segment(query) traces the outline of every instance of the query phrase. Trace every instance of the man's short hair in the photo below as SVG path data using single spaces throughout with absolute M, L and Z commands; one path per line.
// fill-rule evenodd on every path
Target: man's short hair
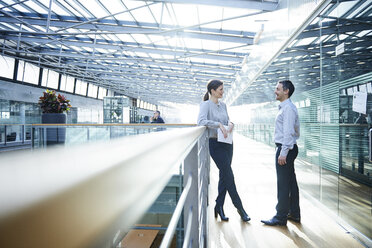
M 282 80 L 284 81 L 279 81 L 280 85 L 281 83 L 284 91 L 285 90 L 289 89 L 288 98 L 291 97 L 291 96 L 295 90 L 295 88 L 293 84 L 290 80 Z
M 160 117 L 160 111 L 158 110 L 154 111 L 159 114 Z

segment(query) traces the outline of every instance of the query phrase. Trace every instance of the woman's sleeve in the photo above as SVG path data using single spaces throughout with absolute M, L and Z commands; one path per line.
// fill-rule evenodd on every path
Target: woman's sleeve
M 218 122 L 211 120 L 208 119 L 208 115 L 209 107 L 207 102 L 202 102 L 200 105 L 200 112 L 199 112 L 197 124 L 200 126 L 205 126 L 213 128 L 218 128 L 219 126 L 219 122 Z
M 224 104 L 224 106 L 228 120 L 227 124 L 228 123 L 231 122 L 230 119 L 230 117 L 229 117 L 226 104 Z

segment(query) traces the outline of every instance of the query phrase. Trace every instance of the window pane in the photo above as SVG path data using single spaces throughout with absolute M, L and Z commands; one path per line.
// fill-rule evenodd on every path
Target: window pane
M 18 67 L 17 78 L 18 81 L 23 81 L 24 77 L 24 72 L 25 62 L 23 61 L 19 61 Z
M 65 91 L 66 87 L 66 79 L 67 79 L 66 75 L 62 75 L 61 79 L 60 88 L 61 91 Z
M 114 96 L 114 91 L 110 90 L 108 90 L 107 96 L 112 97 Z
M 363 85 L 359 85 L 359 91 L 362 92 L 367 92 L 367 85 L 365 84 L 361 84 Z
M 347 89 L 347 94 L 349 95 L 353 95 L 353 88 L 351 87 Z
M 67 76 L 66 83 L 66 91 L 69 92 L 73 92 L 74 88 L 74 84 L 75 78 L 71 77 L 72 76 Z
M 39 72 L 40 68 L 32 64 L 26 62 L 25 64 L 24 79 L 25 82 L 37 85 L 38 83 L 39 76 Z
M 102 98 L 106 96 L 107 89 L 100 87 L 99 88 L 99 92 L 98 97 L 100 99 L 104 99 Z
M 49 69 L 49 73 L 47 83 L 47 87 L 57 89 L 58 87 L 59 74 L 57 72 L 50 70 Z
M 48 69 L 43 69 L 42 77 L 42 81 L 41 85 L 46 87 L 47 86 L 47 82 L 49 71 Z
M 97 92 L 98 86 L 91 84 L 89 84 L 88 92 L 88 96 L 91 97 L 96 98 L 97 96 Z
M 372 83 L 370 82 L 368 83 L 367 84 L 367 93 L 372 93 L 372 84 L 371 86 Z
M 74 78 L 66 75 L 62 75 L 61 80 L 60 90 L 66 91 L 69 92 L 73 92 L 74 84 Z
M 13 78 L 14 64 L 15 60 L 12 58 L 4 56 L 1 56 L 0 59 L 0 68 L 1 68 L 0 72 L 0 76 L 3 77 L 11 79 Z
M 57 89 L 58 88 L 58 84 L 59 74 L 56 72 L 48 69 L 44 69 L 42 79 L 42 86 L 46 86 L 45 87 Z
M 80 81 L 82 80 L 77 80 L 76 85 L 75 93 L 80 95 L 84 95 L 84 96 L 86 95 L 87 83 Z

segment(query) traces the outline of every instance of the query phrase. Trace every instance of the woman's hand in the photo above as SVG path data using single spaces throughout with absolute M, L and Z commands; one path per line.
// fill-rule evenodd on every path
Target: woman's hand
M 224 136 L 224 138 L 227 138 L 228 134 L 227 131 L 224 126 L 220 123 L 219 127 L 221 130 Z
M 229 122 L 228 127 L 228 132 L 231 133 L 232 132 L 234 128 L 234 124 L 231 122 Z

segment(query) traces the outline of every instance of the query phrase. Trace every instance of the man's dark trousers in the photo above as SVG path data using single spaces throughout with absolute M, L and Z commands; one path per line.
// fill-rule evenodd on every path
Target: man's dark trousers
M 218 196 L 216 200 L 216 205 L 222 207 L 224 204 L 226 193 L 227 191 L 230 196 L 235 207 L 239 209 L 242 208 L 242 203 L 237 191 L 234 179 L 233 171 L 232 170 L 231 165 L 233 153 L 233 145 L 221 142 L 219 142 L 214 138 L 209 138 L 209 146 L 210 154 L 212 158 L 217 166 L 219 170 Z
M 276 207 L 277 213 L 275 217 L 280 220 L 286 220 L 289 213 L 293 216 L 300 216 L 299 197 L 299 191 L 296 178 L 294 167 L 294 162 L 298 154 L 298 148 L 296 144 L 294 145 L 293 149 L 288 152 L 285 165 L 278 165 L 278 158 L 280 154 L 282 148 L 280 144 L 277 144 L 276 159 L 277 187 L 277 194 L 278 202 Z

